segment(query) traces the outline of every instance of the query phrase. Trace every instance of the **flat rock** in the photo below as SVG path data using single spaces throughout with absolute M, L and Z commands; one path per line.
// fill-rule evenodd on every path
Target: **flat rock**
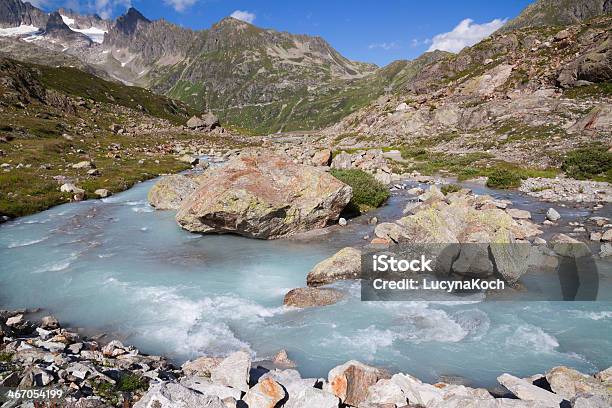
M 498 381 L 513 394 L 521 400 L 536 402 L 542 407 L 558 408 L 565 399 L 561 396 L 553 393 L 532 384 L 527 381 L 513 376 L 509 374 L 504 374 L 498 377 Z
M 196 191 L 199 186 L 197 179 L 183 175 L 175 175 L 165 176 L 154 185 L 149 192 L 147 197 L 150 204 L 157 209 L 162 210 L 177 210 L 188 196 Z
M 293 289 L 286 294 L 284 298 L 283 304 L 287 306 L 291 306 L 300 308 L 304 308 L 330 305 L 336 303 L 345 297 L 344 293 L 338 290 L 329 288 L 323 288 L 307 287 L 305 288 L 299 288 Z
M 290 393 L 290 398 L 284 406 L 284 408 L 337 408 L 340 402 L 339 398 L 334 395 L 322 390 L 315 388 L 304 388 L 294 395 Z
M 336 281 L 350 279 L 356 279 L 360 276 L 361 270 L 361 251 L 351 247 L 347 247 L 342 249 L 332 256 L 318 263 L 307 275 L 307 285 L 313 287 L 319 286 L 335 282 Z

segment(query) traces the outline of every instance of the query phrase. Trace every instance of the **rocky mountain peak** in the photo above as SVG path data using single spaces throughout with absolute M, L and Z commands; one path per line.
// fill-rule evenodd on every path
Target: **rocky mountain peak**
M 508 31 L 520 28 L 528 27 L 567 25 L 575 24 L 581 21 L 603 15 L 612 14 L 612 0 L 538 0 L 529 6 L 517 17 L 506 24 L 501 30 Z
M 50 13 L 45 28 L 45 36 L 49 36 L 64 42 L 71 42 L 77 44 L 86 46 L 91 45 L 92 42 L 90 38 L 78 32 L 73 31 L 64 21 L 64 20 L 58 11 Z
M 127 12 L 123 15 L 117 18 L 114 29 L 128 36 L 133 34 L 137 30 L 139 26 L 152 22 L 136 9 L 134 7 L 130 7 Z
M 44 27 L 46 24 L 48 15 L 28 2 L 25 3 L 20 0 L 2 0 L 0 3 L 0 28 L 12 27 L 16 27 L 20 25 L 29 25 L 37 27 Z

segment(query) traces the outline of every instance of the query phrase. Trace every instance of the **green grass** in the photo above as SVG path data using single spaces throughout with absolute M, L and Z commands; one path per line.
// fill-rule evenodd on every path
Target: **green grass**
M 352 187 L 353 191 L 353 196 L 349 205 L 349 211 L 366 212 L 374 208 L 379 207 L 386 202 L 390 195 L 389 190 L 386 186 L 375 179 L 372 175 L 361 170 L 356 169 L 342 170 L 332 169 L 331 174 L 338 179 Z
M 13 357 L 13 353 L 4 352 L 0 352 L 0 362 L 2 362 L 6 363 L 11 362 Z
M 440 191 L 445 195 L 452 193 L 457 192 L 461 190 L 461 187 L 455 184 L 446 184 L 441 187 Z
M 592 146 L 571 151 L 567 154 L 562 164 L 561 169 L 570 177 L 581 180 L 588 179 L 596 179 L 612 181 L 612 153 L 607 151 L 607 148 L 603 146 Z
M 514 172 L 506 169 L 499 168 L 494 170 L 489 174 L 486 186 L 490 188 L 503 189 L 518 188 L 521 184 L 521 178 L 518 172 Z
M 121 376 L 116 386 L 117 390 L 124 392 L 133 392 L 141 390 L 145 390 L 148 386 L 148 382 L 143 378 L 135 374 L 131 373 L 128 373 Z
M 612 82 L 603 82 L 586 86 L 576 87 L 568 89 L 564 92 L 564 96 L 575 99 L 583 99 L 597 97 L 612 97 Z

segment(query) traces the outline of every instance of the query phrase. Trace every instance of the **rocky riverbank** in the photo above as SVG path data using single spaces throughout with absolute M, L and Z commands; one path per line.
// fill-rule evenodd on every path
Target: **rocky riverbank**
M 612 405 L 612 367 L 590 376 L 567 367 L 555 367 L 544 373 L 520 379 L 506 372 L 498 377 L 501 387 L 490 390 L 465 386 L 460 379 L 442 379 L 434 384 L 427 384 L 407 373 L 393 373 L 355 361 L 349 361 L 330 370 L 326 378 L 303 378 L 285 352 L 281 351 L 269 360 L 253 361 L 251 354 L 241 351 L 222 357 L 201 357 L 177 367 L 163 357 L 145 355 L 132 346 L 126 346 L 116 340 L 104 343 L 98 340 L 81 336 L 75 331 L 65 328 L 52 316 L 32 320 L 25 310 L 0 312 L 0 386 L 16 389 L 43 387 L 63 391 L 63 401 L 67 407 L 100 408 L 115 406 L 132 406 L 142 408 L 235 408 L 239 407 L 258 408 L 282 407 L 291 408 L 330 408 L 347 407 L 370 408 L 401 408 L 416 407 L 435 408 L 492 407 L 534 408 L 538 407 L 582 407 L 603 408 Z M 2 407 L 31 406 L 27 401 L 9 400 Z

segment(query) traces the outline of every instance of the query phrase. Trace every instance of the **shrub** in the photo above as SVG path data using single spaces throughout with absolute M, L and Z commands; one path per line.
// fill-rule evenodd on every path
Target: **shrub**
M 7 363 L 12 361 L 13 354 L 12 353 L 4 352 L 0 352 L 0 362 L 4 362 Z
M 372 175 L 361 170 L 354 169 L 344 170 L 338 170 L 334 169 L 330 173 L 338 179 L 352 187 L 353 191 L 353 196 L 347 210 L 354 210 L 358 212 L 364 212 L 370 209 L 380 207 L 389 198 L 390 194 L 387 186 L 376 180 Z
M 455 184 L 446 184 L 448 185 L 443 185 L 440 190 L 445 195 L 449 194 L 450 193 L 457 192 L 461 190 L 461 187 Z
M 489 175 L 487 183 L 487 187 L 492 188 L 504 189 L 517 188 L 521 185 L 521 179 L 520 175 L 515 172 L 505 169 L 494 169 Z
M 121 376 L 117 384 L 117 390 L 124 392 L 131 392 L 146 389 L 148 383 L 144 379 L 132 373 L 128 373 Z
M 605 175 L 612 170 L 612 153 L 608 152 L 605 147 L 598 146 L 579 149 L 569 152 L 562 164 L 562 170 L 570 177 L 577 179 L 590 179 L 598 176 Z

